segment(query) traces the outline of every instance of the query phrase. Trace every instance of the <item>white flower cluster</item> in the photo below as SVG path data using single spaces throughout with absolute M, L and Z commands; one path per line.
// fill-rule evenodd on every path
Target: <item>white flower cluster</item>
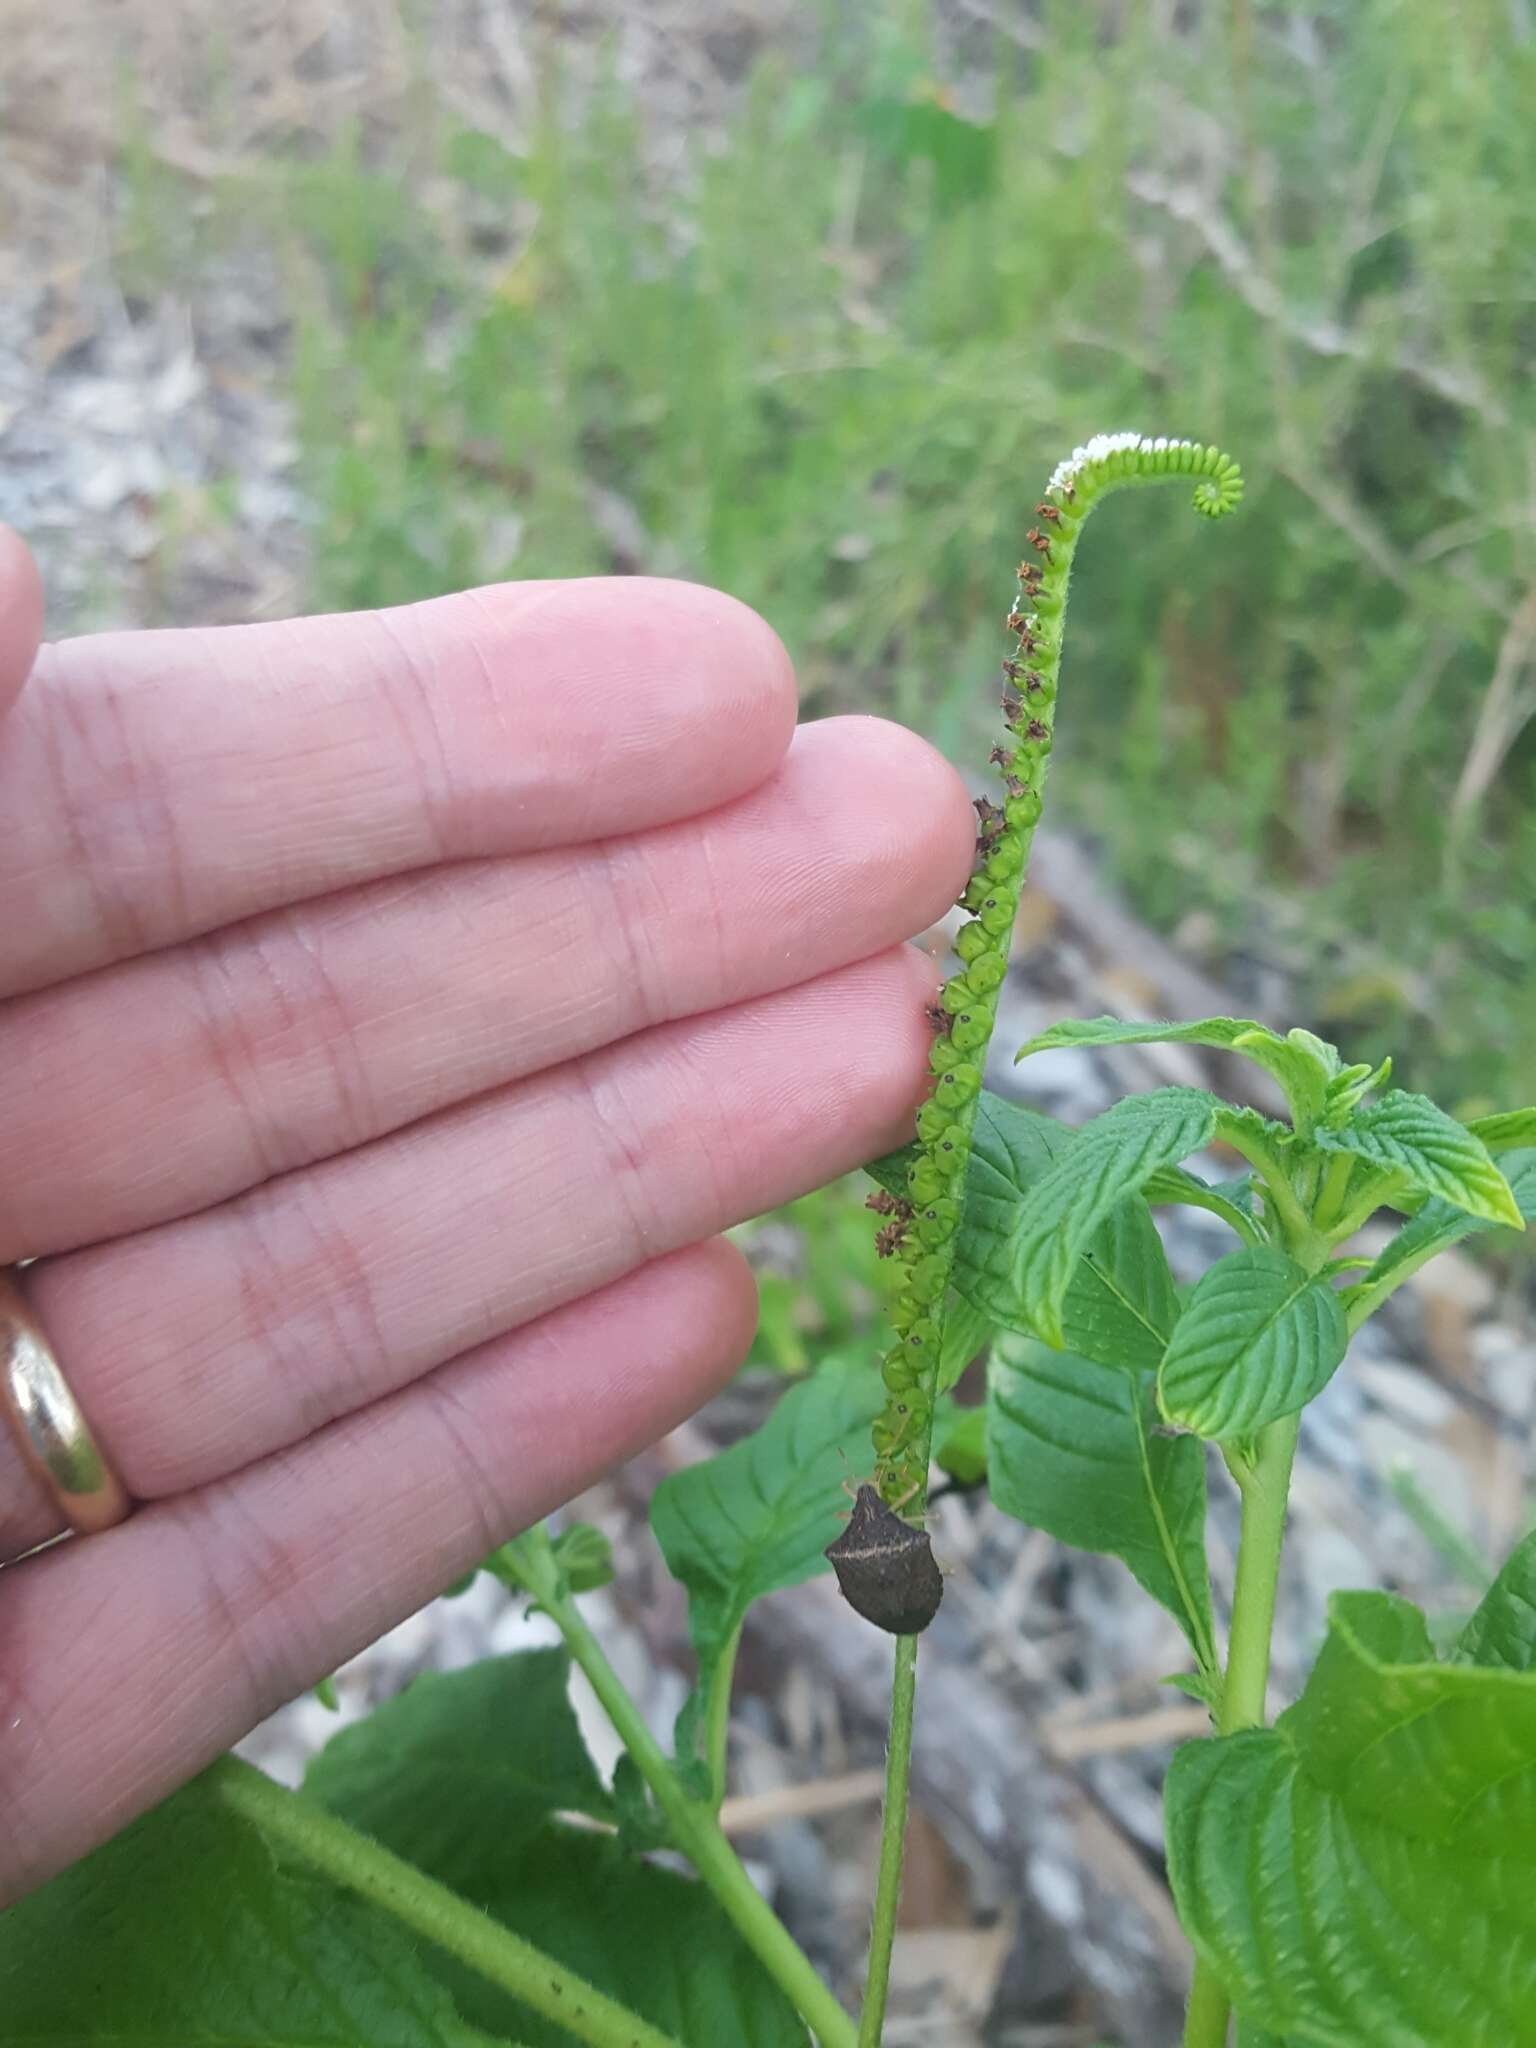
M 1059 464 L 1049 480 L 1047 491 L 1070 490 L 1073 480 L 1081 470 L 1117 452 L 1133 450 L 1157 451 L 1195 446 L 1192 442 L 1164 437 L 1150 438 L 1135 431 L 1094 435 L 1088 443 L 1075 449 L 1071 455 Z

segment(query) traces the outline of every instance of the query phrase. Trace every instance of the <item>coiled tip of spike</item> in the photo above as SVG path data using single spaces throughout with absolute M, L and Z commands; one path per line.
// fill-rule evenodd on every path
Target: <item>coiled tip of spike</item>
M 1241 500 L 1244 492 L 1244 480 L 1239 465 L 1223 456 L 1220 468 L 1210 476 L 1201 478 L 1193 494 L 1192 504 L 1196 512 L 1208 518 L 1219 518 L 1234 510 Z
M 1056 467 L 1047 488 L 1047 499 L 1082 516 L 1102 492 L 1139 479 L 1182 475 L 1197 478 L 1192 506 L 1202 517 L 1219 518 L 1237 507 L 1244 491 L 1241 468 L 1221 450 L 1209 445 L 1127 431 L 1096 435 Z

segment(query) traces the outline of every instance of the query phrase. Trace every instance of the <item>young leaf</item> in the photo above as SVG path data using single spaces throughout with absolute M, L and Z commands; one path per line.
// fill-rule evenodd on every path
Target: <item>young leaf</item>
M 701 1690 L 755 1599 L 830 1569 L 822 1551 L 840 1533 L 849 1505 L 842 1482 L 865 1468 L 869 1455 L 868 1428 L 884 1397 L 877 1373 L 828 1364 L 781 1396 L 767 1419 L 753 1434 L 720 1454 L 665 1478 L 652 1497 L 649 1519 L 669 1569 L 688 1591 L 690 1632 L 699 1658 Z
M 1158 1378 L 1158 1403 L 1167 1421 L 1218 1441 L 1249 1436 L 1268 1423 L 1305 1406 L 1329 1380 L 1345 1355 L 1349 1332 L 1335 1292 L 1326 1280 L 1308 1275 L 1277 1248 L 1244 1248 L 1223 1258 L 1198 1281 L 1173 1332 Z
M 691 2048 L 741 2041 L 751 2048 L 805 2048 L 806 2033 L 788 2004 L 730 1927 L 711 1895 L 696 1883 L 638 1862 L 612 1837 L 566 1828 L 546 1817 L 556 1807 L 612 1818 L 616 1810 L 585 1753 L 565 1691 L 567 1658 L 555 1650 L 524 1653 L 414 1684 L 394 1702 L 333 1740 L 310 1767 L 305 1786 L 331 1808 Z M 449 1956 L 424 1949 L 423 1960 L 467 2021 L 532 2048 L 570 2048 L 570 2037 Z
M 1191 1043 L 1240 1054 L 1264 1068 L 1279 1082 L 1299 1119 L 1313 1122 L 1323 1109 L 1328 1082 L 1341 1070 L 1337 1049 L 1310 1033 L 1295 1029 L 1285 1038 L 1253 1020 L 1215 1017 L 1188 1023 L 1139 1022 L 1103 1017 L 1093 1020 L 1067 1020 L 1028 1041 L 1015 1057 L 1018 1062 L 1034 1052 L 1067 1047 L 1163 1043 Z
M 1340 1297 L 1356 1324 L 1381 1300 L 1432 1258 L 1472 1234 L 1499 1227 L 1437 1198 L 1430 1198 L 1391 1239 L 1362 1278 Z M 1536 1222 L 1536 1149 L 1511 1153 L 1505 1157 L 1503 1172 L 1526 1224 Z
M 1065 1156 L 1077 1134 L 1057 1121 L 988 1093 L 980 1097 L 967 1180 L 966 1201 L 952 1277 L 954 1291 L 997 1328 L 1036 1334 L 1019 1284 L 1011 1232 L 1023 1196 Z M 1156 1368 L 1177 1314 L 1177 1295 L 1160 1238 L 1143 1202 L 1135 1196 L 1120 1205 L 1094 1234 L 1072 1272 L 1061 1314 L 1067 1347 L 1099 1363 L 1129 1370 Z M 893 1153 L 866 1170 L 892 1193 L 905 1189 L 906 1155 Z
M 992 1498 L 1005 1512 L 1076 1547 L 1121 1558 L 1145 1589 L 1173 1615 L 1187 1636 L 1203 1669 L 1217 1668 L 1204 1542 L 1205 1454 L 1197 1440 L 1157 1434 L 1150 1375 L 1107 1375 L 1077 1357 L 1013 1335 L 1000 1340 L 992 1355 L 986 1450 Z
M 1054 1166 L 1029 1191 L 1010 1230 L 1010 1261 L 1022 1303 L 1039 1335 L 1059 1347 L 1067 1343 L 1063 1305 L 1076 1270 L 1103 1222 L 1160 1167 L 1175 1164 L 1207 1142 L 1215 1128 L 1219 1102 L 1204 1091 L 1171 1087 L 1125 1100 L 1083 1128 Z
M 1498 1113 L 1471 1120 L 1466 1126 L 1491 1153 L 1518 1147 L 1536 1147 L 1536 1107 Z
M 501 1852 L 514 1857 L 556 1811 L 578 1811 L 602 1820 L 614 1818 L 613 1803 L 590 1758 L 568 1697 L 570 1662 L 563 1649 L 549 1648 L 493 1658 L 452 1674 L 425 1673 L 363 1720 L 335 1735 L 308 1765 L 304 1790 L 380 1841 L 412 1840 L 415 1854 L 440 1873 L 462 1857 L 477 1865 Z
M 1292 2041 L 1329 2048 L 1452 2042 L 1459 2048 L 1505 2048 L 1536 2037 L 1536 1675 L 1435 1661 L 1422 1615 L 1405 1603 L 1383 1594 L 1344 1594 L 1331 1603 L 1329 1638 L 1303 1696 L 1272 1728 L 1186 1745 L 1175 1757 L 1166 1792 L 1170 1876 L 1183 1925 L 1246 2018 Z
M 8 2048 L 83 2048 L 91 2042 L 174 2044 L 174 2048 L 248 2048 L 493 2048 L 488 2038 L 466 2024 L 412 1935 L 328 1882 L 280 1863 L 257 1828 L 226 1810 L 203 1779 L 196 1781 L 0 1918 L 0 2029 Z
M 1425 1097 L 1394 1089 L 1339 1130 L 1317 1130 L 1316 1142 L 1328 1151 L 1352 1153 L 1385 1172 L 1401 1174 L 1413 1185 L 1461 1210 L 1496 1224 L 1523 1227 L 1521 1212 L 1506 1180 L 1492 1160 L 1483 1141 Z
M 1078 1134 L 1053 1120 L 991 1096 L 983 1096 L 974 1134 L 965 1212 L 954 1275 L 955 1289 L 987 1313 L 1000 1328 L 1036 1335 L 1029 1302 L 1022 1289 L 1012 1233 L 1023 1200 L 1071 1150 Z M 1144 1204 L 1135 1196 L 1115 1207 L 1088 1239 L 1070 1274 L 1061 1311 L 1062 1329 L 1068 1347 L 1100 1363 L 1131 1370 L 1155 1366 L 1178 1311 L 1174 1283 L 1161 1242 Z
M 1473 1664 L 1528 1673 L 1536 1670 L 1536 1531 L 1516 1546 L 1459 1637 L 1454 1655 Z
M 1220 1217 L 1248 1244 L 1263 1242 L 1255 1195 L 1255 1181 L 1251 1174 L 1222 1183 L 1209 1184 L 1184 1167 L 1161 1167 L 1147 1180 L 1142 1191 L 1144 1201 L 1154 1206 L 1168 1204 L 1196 1207 Z

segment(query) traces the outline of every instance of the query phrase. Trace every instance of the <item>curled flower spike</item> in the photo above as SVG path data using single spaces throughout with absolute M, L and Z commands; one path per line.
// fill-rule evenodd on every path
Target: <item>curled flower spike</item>
M 1063 626 L 1071 567 L 1083 521 L 1104 495 L 1122 486 L 1176 476 L 1195 480 L 1194 509 L 1205 517 L 1221 517 L 1239 504 L 1244 484 L 1238 465 L 1218 449 L 1194 442 L 1125 432 L 1094 436 L 1055 469 L 1027 539 L 1037 558 L 1023 561 L 1004 624 L 1017 643 L 1003 663 L 1008 744 L 993 749 L 992 762 L 1001 771 L 1005 800 L 1001 806 L 982 798 L 976 865 L 960 903 L 973 914 L 954 939 L 961 966 L 940 991 L 937 1008 L 949 1025 L 936 1036 L 931 1053 L 932 1090 L 917 1116 L 918 1152 L 907 1177 L 911 1220 L 897 1243 L 888 1227 L 882 1234 L 889 1255 L 902 1261 L 905 1284 L 890 1314 L 898 1337 L 882 1368 L 889 1399 L 873 1430 L 879 1494 L 891 1508 L 913 1500 L 915 1520 L 923 1514 L 943 1319 L 982 1077 L 1052 748 Z

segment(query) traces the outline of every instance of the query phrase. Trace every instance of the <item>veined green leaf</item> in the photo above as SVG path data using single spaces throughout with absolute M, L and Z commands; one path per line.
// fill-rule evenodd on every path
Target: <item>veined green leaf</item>
M 1459 1209 L 1494 1223 L 1521 1229 L 1523 1220 L 1513 1193 L 1480 1139 L 1423 1096 L 1393 1089 L 1374 1105 L 1359 1112 L 1342 1130 L 1317 1130 L 1315 1142 L 1328 1151 L 1352 1153 L 1383 1171 L 1400 1173 L 1413 1185 Z
M 304 1790 L 375 1838 L 391 1842 L 410 1837 L 416 1855 L 439 1874 L 463 1859 L 476 1867 L 502 1853 L 513 1858 L 556 1812 L 573 1811 L 612 1820 L 614 1805 L 589 1756 L 568 1696 L 570 1665 L 564 1649 L 548 1648 L 493 1658 L 452 1674 L 425 1673 L 363 1720 L 337 1733 L 308 1765 Z
M 1107 1375 L 1088 1362 L 1028 1338 L 1001 1337 L 993 1353 L 986 1433 L 991 1497 L 1005 1512 L 1078 1548 L 1118 1557 L 1180 1624 L 1205 1670 L 1217 1668 L 1204 1540 L 1206 1492 L 1204 1448 L 1194 1439 L 1157 1433 L 1150 1375 Z
M 1346 1355 L 1348 1329 L 1335 1292 L 1326 1280 L 1307 1274 L 1277 1248 L 1243 1248 L 1222 1258 L 1196 1285 L 1173 1332 L 1158 1377 L 1158 1401 L 1166 1420 L 1217 1441 L 1249 1436 L 1268 1423 L 1302 1408 L 1321 1390 Z
M 93 2041 L 173 2048 L 289 2048 L 494 2048 L 489 2037 L 467 2024 L 411 1934 L 339 1888 L 281 1860 L 255 1825 L 228 1811 L 205 1780 L 198 1780 L 0 1917 L 0 2029 L 7 2048 L 84 2048 Z
M 702 1885 L 635 1859 L 613 1836 L 569 1828 L 550 1818 L 553 1807 L 618 1817 L 585 1751 L 566 1693 L 567 1659 L 562 1650 L 523 1653 L 416 1683 L 376 1714 L 334 1738 L 311 1766 L 305 1786 L 338 1813 L 690 2048 L 740 2042 L 747 2048 L 806 2048 L 804 2027 Z M 570 2048 L 570 2036 L 443 1952 L 423 1948 L 422 1960 L 468 2022 L 531 2048 Z M 630 1784 L 625 1806 L 643 1829 Z
M 1329 1638 L 1303 1696 L 1273 1728 L 1188 1744 L 1175 1757 L 1166 1792 L 1170 1875 L 1181 1921 L 1248 2021 L 1318 2048 L 1424 2048 L 1427 2043 L 1499 2048 L 1536 2040 L 1536 1674 L 1435 1661 L 1423 1617 L 1406 1603 L 1383 1594 L 1344 1594 L 1331 1603 Z
M 1501 1226 L 1437 1198 L 1429 1198 L 1387 1244 L 1364 1276 L 1341 1296 L 1347 1308 L 1372 1307 L 1436 1255 L 1470 1235 Z M 1536 1222 L 1536 1149 L 1509 1153 L 1504 1159 L 1503 1174 L 1527 1224 Z
M 1208 1183 L 1182 1166 L 1160 1168 L 1143 1184 L 1142 1197 L 1149 1205 L 1173 1204 L 1196 1207 L 1222 1218 L 1246 1243 L 1256 1242 L 1261 1233 L 1255 1198 L 1255 1183 L 1251 1174 L 1223 1183 Z
M 997 1328 L 1036 1334 L 1019 1286 L 1012 1241 L 1013 1226 L 1022 1198 L 1067 1153 L 1077 1134 L 1054 1120 L 987 1092 L 980 1097 L 967 1180 L 966 1202 L 952 1279 L 955 1292 Z M 1075 1265 L 1062 1308 L 1062 1328 L 1068 1347 L 1098 1363 L 1128 1370 L 1150 1369 L 1158 1364 L 1177 1313 L 1176 1291 L 1161 1241 L 1143 1202 L 1132 1196 L 1098 1228 Z M 867 1171 L 893 1193 L 904 1191 L 910 1151 L 877 1160 Z
M 1066 1020 L 1025 1043 L 1015 1061 L 1047 1049 L 1157 1043 L 1188 1043 L 1238 1053 L 1264 1068 L 1279 1082 L 1298 1117 L 1311 1121 L 1322 1112 L 1328 1083 L 1341 1069 L 1337 1049 L 1307 1031 L 1295 1030 L 1283 1037 L 1255 1020 L 1215 1017 L 1184 1023 L 1129 1021 L 1106 1016 L 1090 1020 Z
M 1536 1107 L 1498 1113 L 1471 1120 L 1466 1126 L 1491 1153 L 1518 1147 L 1536 1147 Z
M 1176 1164 L 1211 1138 L 1220 1105 L 1215 1097 L 1199 1090 L 1172 1088 L 1126 1099 L 1082 1129 L 1048 1172 L 1031 1187 L 1013 1220 L 1009 1246 L 1009 1265 L 1029 1321 L 1047 1341 L 1062 1347 L 1067 1343 L 1064 1305 L 1078 1265 L 1102 1225 L 1159 1167 Z
M 1455 1655 L 1474 1664 L 1522 1672 L 1536 1671 L 1536 1532 L 1515 1547 L 1458 1639 Z
M 869 1370 L 828 1364 L 786 1391 L 756 1432 L 715 1456 L 667 1477 L 654 1492 L 649 1510 L 652 1527 L 671 1572 L 688 1592 L 690 1630 L 701 1665 L 701 1687 L 756 1598 L 830 1570 L 822 1552 L 840 1533 L 849 1505 L 842 1482 L 866 1469 L 870 1456 L 868 1429 L 884 1398 L 879 1375 Z

